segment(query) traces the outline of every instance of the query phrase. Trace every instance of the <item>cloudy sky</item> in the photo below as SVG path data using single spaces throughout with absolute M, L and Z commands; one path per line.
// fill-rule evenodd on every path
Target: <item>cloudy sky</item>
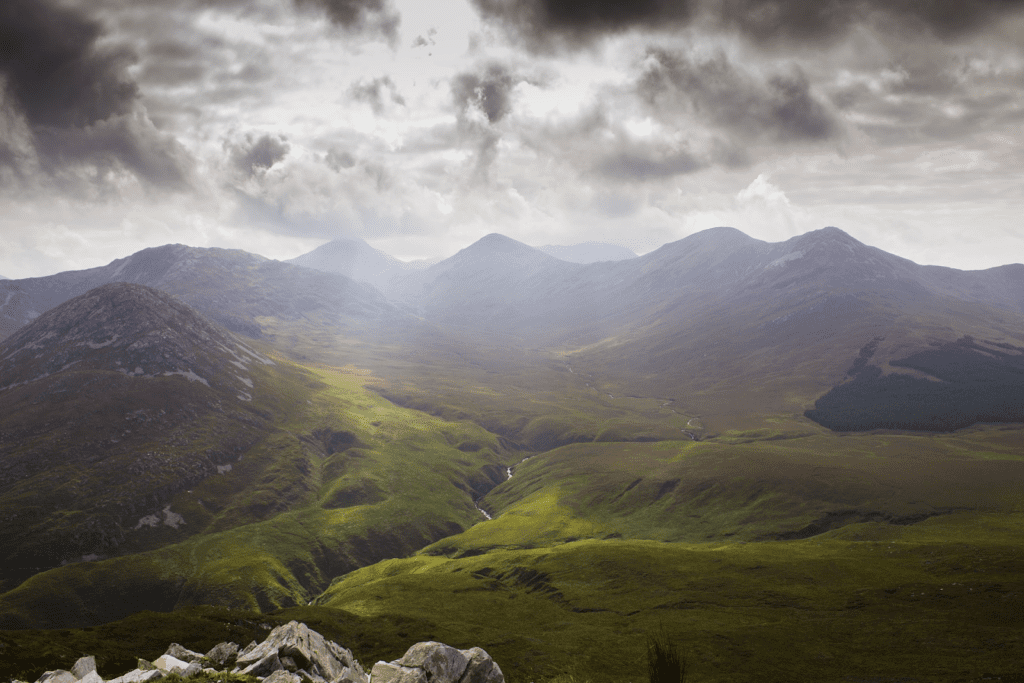
M 214 0 L 4 0 L 0 5 L 0 275 L 25 277 L 104 264 L 143 248 L 169 243 L 240 248 L 284 260 L 336 237 L 356 237 L 403 259 L 448 255 L 492 231 L 535 245 L 605 240 L 642 253 L 710 226 L 729 225 L 771 242 L 832 224 L 865 242 L 920 262 L 976 269 L 1024 259 L 1024 2 L 1017 0 Z

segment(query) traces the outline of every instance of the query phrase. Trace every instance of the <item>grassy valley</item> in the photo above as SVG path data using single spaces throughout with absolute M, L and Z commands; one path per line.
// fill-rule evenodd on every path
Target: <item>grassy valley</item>
M 26 558 L 57 548 L 48 566 L 6 572 L 0 594 L 0 676 L 31 676 L 94 653 L 109 676 L 172 640 L 200 650 L 227 638 L 244 644 L 284 620 L 299 619 L 350 648 L 363 663 L 395 658 L 420 639 L 486 648 L 513 682 L 641 681 L 645 638 L 661 630 L 687 654 L 691 681 L 1019 681 L 1024 565 L 1017 546 L 1024 527 L 1024 427 L 1010 414 L 977 414 L 954 430 L 928 432 L 830 423 L 808 409 L 865 419 L 881 409 L 874 381 L 910 383 L 924 392 L 896 402 L 919 413 L 956 382 L 999 389 L 995 407 L 1010 405 L 1019 389 L 1019 311 L 1006 291 L 988 302 L 956 300 L 954 288 L 932 287 L 915 266 L 828 231 L 791 244 L 768 245 L 725 230 L 622 263 L 563 266 L 498 238 L 480 263 L 469 252 L 405 284 L 426 287 L 426 302 L 320 296 L 276 309 L 277 281 L 300 291 L 341 281 L 349 294 L 363 290 L 337 275 L 299 273 L 292 266 L 229 255 L 244 277 L 225 288 L 236 298 L 251 286 L 256 296 L 240 318 L 257 339 L 234 337 L 258 362 L 235 375 L 235 356 L 187 354 L 191 341 L 159 356 L 193 364 L 141 376 L 103 365 L 109 337 L 88 337 L 89 367 L 71 343 L 52 349 L 11 336 L 27 359 L 0 398 L 9 408 L 1 427 L 18 447 L 4 456 L 0 530 Z M 585 289 L 580 315 L 595 315 L 574 334 L 572 317 L 547 315 Z M 498 288 L 482 299 L 459 289 L 462 260 L 476 285 Z M 117 527 L 117 542 L 99 546 L 88 533 Z M 196 301 L 209 310 L 207 295 L 225 274 L 205 279 Z M 531 268 L 506 274 L 501 249 Z M 517 290 L 512 308 L 495 307 L 504 288 Z M 137 501 L 125 492 L 141 481 L 149 488 Z M 70 554 L 58 540 L 77 539 Z

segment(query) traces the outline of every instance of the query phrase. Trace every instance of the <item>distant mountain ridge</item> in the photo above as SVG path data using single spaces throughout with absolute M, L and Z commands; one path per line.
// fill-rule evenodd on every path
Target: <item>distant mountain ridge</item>
M 42 313 L 67 300 L 101 285 L 113 282 L 130 282 L 146 285 L 174 295 L 229 329 L 255 338 L 262 334 L 257 318 L 268 316 L 286 320 L 312 317 L 320 322 L 333 324 L 358 323 L 383 319 L 398 313 L 377 290 L 336 273 L 326 273 L 272 260 L 240 250 L 196 248 L 178 244 L 146 249 L 101 267 L 43 277 L 3 281 L 0 285 L 0 339 L 4 338 Z
M 298 322 L 311 330 L 327 324 L 361 343 L 392 342 L 440 348 L 453 340 L 496 347 L 554 349 L 579 363 L 589 364 L 627 384 L 670 396 L 684 387 L 708 411 L 803 413 L 833 388 L 851 380 L 845 371 L 869 341 L 880 339 L 871 361 L 883 378 L 893 374 L 922 378 L 904 362 L 914 354 L 968 337 L 988 345 L 1024 346 L 1024 264 L 971 272 L 919 264 L 863 244 L 838 228 L 826 227 L 775 244 L 755 239 L 734 228 L 720 227 L 700 232 L 636 258 L 583 264 L 569 262 L 495 232 L 426 269 L 411 269 L 362 243 L 334 241 L 294 261 L 379 275 L 383 290 L 342 275 L 229 250 L 194 249 L 177 244 L 146 250 L 98 269 L 0 283 L 0 334 L 9 334 L 49 307 L 95 285 L 122 280 L 152 285 L 177 296 L 231 330 L 258 338 L 267 320 Z
M 606 261 L 618 261 L 636 258 L 637 254 L 622 246 L 603 242 L 587 242 L 573 245 L 545 245 L 536 247 L 545 253 L 565 261 L 584 264 Z

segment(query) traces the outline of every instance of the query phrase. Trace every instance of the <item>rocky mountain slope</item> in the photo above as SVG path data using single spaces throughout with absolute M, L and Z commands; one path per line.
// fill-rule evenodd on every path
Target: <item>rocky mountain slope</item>
M 165 293 L 141 285 L 119 283 L 102 286 L 46 312 L 0 344 L 0 510 L 0 539 L 8 550 L 2 577 L 13 580 L 60 563 L 113 554 L 143 528 L 179 525 L 180 517 L 166 505 L 177 492 L 230 468 L 269 430 L 267 418 L 251 408 L 253 396 L 271 390 L 265 380 L 274 373 L 275 362 Z

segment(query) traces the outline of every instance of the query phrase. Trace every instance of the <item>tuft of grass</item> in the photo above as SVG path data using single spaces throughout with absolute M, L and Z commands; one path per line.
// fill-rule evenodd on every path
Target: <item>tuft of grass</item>
M 662 628 L 659 632 L 648 636 L 647 641 L 646 655 L 647 669 L 649 683 L 683 683 L 686 678 L 686 661 L 679 649 L 671 640 L 666 630 Z

